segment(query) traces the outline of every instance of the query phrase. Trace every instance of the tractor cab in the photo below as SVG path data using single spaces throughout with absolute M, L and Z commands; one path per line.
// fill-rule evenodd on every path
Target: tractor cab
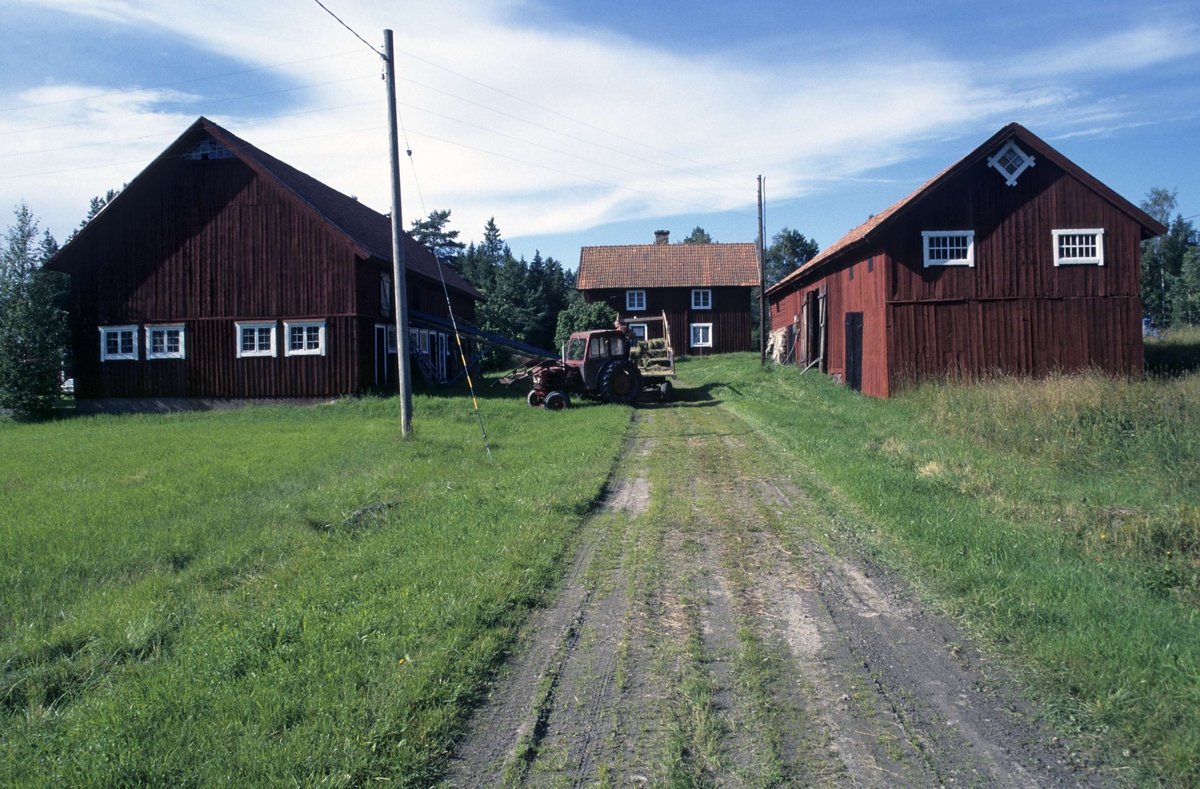
M 630 345 L 629 339 L 623 331 L 610 329 L 578 332 L 571 335 L 567 343 L 565 359 L 566 365 L 577 370 L 582 378 L 586 389 L 593 390 L 597 388 L 601 372 L 614 360 L 628 360 Z

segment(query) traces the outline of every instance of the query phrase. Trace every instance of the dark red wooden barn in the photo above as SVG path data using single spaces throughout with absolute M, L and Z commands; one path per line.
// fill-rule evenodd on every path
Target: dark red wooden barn
M 868 220 L 767 291 L 773 342 L 780 356 L 803 367 L 816 366 L 862 392 L 884 398 L 910 382 L 954 376 L 976 377 L 993 373 L 1040 376 L 1052 372 L 1095 368 L 1115 376 L 1140 376 L 1143 371 L 1140 289 L 1140 242 L 1165 232 L 1166 228 L 1015 122 L 905 198 Z
M 751 350 L 751 288 L 760 284 L 755 244 L 749 243 L 670 244 L 667 231 L 656 231 L 656 244 L 582 247 L 576 287 L 589 303 L 601 300 L 617 311 L 639 337 L 654 339 L 662 336 L 663 320 L 653 321 L 665 313 L 672 347 L 678 355 L 700 355 Z
M 75 393 L 82 407 L 114 398 L 183 398 L 218 399 L 326 397 L 394 387 L 396 371 L 390 219 L 275 158 L 202 117 L 157 158 L 68 243 L 47 267 L 70 274 Z M 404 236 L 409 310 L 441 318 L 448 314 L 437 262 L 428 249 Z M 413 321 L 412 335 L 424 368 L 445 374 L 457 364 L 458 354 L 444 328 Z M 442 267 L 456 315 L 471 320 L 481 295 L 450 267 Z

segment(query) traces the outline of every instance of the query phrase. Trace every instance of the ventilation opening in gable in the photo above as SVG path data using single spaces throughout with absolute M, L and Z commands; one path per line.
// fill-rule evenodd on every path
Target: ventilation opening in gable
M 1015 186 L 1018 178 L 1027 168 L 1034 166 L 1035 162 L 1034 157 L 1027 154 L 1017 146 L 1015 140 L 1009 140 L 997 154 L 987 160 L 988 166 L 993 167 L 1005 177 L 1007 185 Z
M 226 147 L 209 137 L 201 142 L 183 157 L 188 160 L 204 160 L 227 159 L 233 158 L 232 152 Z

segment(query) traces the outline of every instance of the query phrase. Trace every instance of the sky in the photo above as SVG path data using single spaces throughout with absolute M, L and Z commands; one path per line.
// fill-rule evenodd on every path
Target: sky
M 384 28 L 395 29 L 400 112 L 410 159 L 402 168 L 403 216 L 407 221 L 446 208 L 465 241 L 478 240 L 492 216 L 516 255 L 549 255 L 574 268 L 582 245 L 650 243 L 657 228 L 679 240 L 698 224 L 719 241 L 752 241 L 756 233 L 756 176 L 765 177 L 767 235 L 793 227 L 826 246 L 970 151 L 1009 121 L 1019 121 L 1126 198 L 1138 203 L 1152 186 L 1176 189 L 1181 214 L 1200 214 L 1200 4 L 1010 0 L 1004 4 L 933 0 L 914 5 L 887 0 L 722 2 L 551 0 L 324 0 L 366 43 L 309 0 L 172 0 L 0 0 L 0 227 L 9 225 L 12 208 L 22 199 L 60 241 L 80 223 L 92 197 L 129 181 L 200 115 L 382 212 L 389 210 L 385 92 L 378 53 Z

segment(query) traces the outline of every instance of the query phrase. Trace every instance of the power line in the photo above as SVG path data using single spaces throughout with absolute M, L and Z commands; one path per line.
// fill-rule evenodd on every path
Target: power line
M 91 147 L 107 145 L 115 145 L 147 139 L 156 138 L 160 139 L 165 135 L 155 134 L 123 139 L 81 144 L 50 149 L 43 149 L 4 154 L 0 154 L 0 158 L 8 158 L 16 156 L 32 156 L 40 154 Z M 380 104 L 385 103 L 384 98 L 371 101 L 328 106 L 296 112 L 246 118 L 239 118 L 240 122 L 247 123 L 266 120 L 272 120 L 341 109 Z
M 586 127 L 600 132 L 691 163 L 743 177 L 744 174 L 681 156 L 670 151 L 653 146 L 577 119 L 565 114 L 530 101 L 448 68 L 405 51 L 397 49 L 395 51 L 413 59 L 439 69 L 528 105 Z
M 359 49 L 351 52 L 346 52 L 240 70 L 141 87 L 106 92 L 86 96 L 7 108 L 0 108 L 0 112 L 8 112 L 63 104 L 137 92 L 181 85 L 189 83 L 245 74 L 350 55 L 359 53 Z
M 304 85 L 253 94 L 247 94 L 220 99 L 211 100 L 210 104 L 225 103 L 238 100 L 272 95 L 310 88 L 319 87 L 366 79 L 376 78 L 375 74 L 367 75 Z M 97 123 L 97 118 L 40 127 L 24 128 L 5 131 L 0 131 L 0 136 L 28 132 L 45 130 Z M 99 120 L 107 121 L 156 114 L 160 110 L 148 110 L 139 112 L 105 117 Z
M 652 160 L 570 134 L 553 128 L 457 95 L 408 78 L 398 77 L 399 79 L 457 100 L 464 102 L 552 133 L 614 153 L 678 172 L 683 173 L 714 182 L 723 186 L 731 186 L 728 183 L 683 169 Z
M 672 201 L 703 208 L 712 212 L 712 207 L 683 199 L 620 184 L 555 168 L 468 145 L 456 142 L 432 135 L 414 131 L 414 135 L 431 139 L 500 158 L 579 179 L 614 187 Z M 753 215 L 731 209 L 722 209 L 718 213 L 732 213 L 749 217 Z
M 589 158 L 491 129 L 413 105 L 400 103 L 412 109 L 452 121 L 492 134 L 580 160 L 586 162 L 613 169 L 639 177 L 665 184 L 672 185 L 671 182 L 599 160 Z M 679 187 L 702 194 L 722 198 L 727 196 L 706 190 L 680 184 Z
M 378 55 L 382 55 L 376 47 L 368 42 L 352 28 L 335 14 L 319 0 L 313 0 L 340 24 L 374 52 Z

